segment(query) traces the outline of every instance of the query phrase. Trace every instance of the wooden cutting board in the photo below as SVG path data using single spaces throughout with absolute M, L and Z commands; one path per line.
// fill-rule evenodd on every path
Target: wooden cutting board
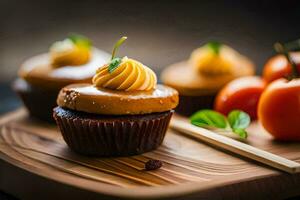
M 173 130 L 169 130 L 162 146 L 157 150 L 137 156 L 114 158 L 100 158 L 84 157 L 71 152 L 66 145 L 56 127 L 51 125 L 29 119 L 25 110 L 19 109 L 0 118 L 0 176 L 0 189 L 24 199 L 56 199 L 60 198 L 91 199 L 192 199 L 252 199 L 256 198 L 279 199 L 300 195 L 300 173 L 292 175 L 281 172 L 221 150 L 184 136 Z M 300 143 L 283 143 L 275 142 L 257 123 L 253 123 L 249 129 L 248 143 L 257 147 L 296 161 L 300 162 Z M 150 159 L 158 159 L 163 161 L 163 167 L 154 171 L 144 171 L 144 163 Z

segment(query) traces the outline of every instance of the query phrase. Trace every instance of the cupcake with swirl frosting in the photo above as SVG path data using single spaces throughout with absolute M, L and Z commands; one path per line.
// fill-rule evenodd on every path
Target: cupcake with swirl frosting
M 254 64 L 246 57 L 230 47 L 218 42 L 210 42 L 193 51 L 188 60 L 179 62 L 171 65 L 164 69 L 161 75 L 161 79 L 163 83 L 178 90 L 179 94 L 180 103 L 176 110 L 180 114 L 188 116 L 201 109 L 212 108 L 215 97 L 219 90 L 230 81 L 239 77 L 252 75 L 255 73 Z
M 127 57 L 119 58 L 114 57 L 115 51 L 118 47 L 126 38 L 123 38 L 117 42 L 112 55 L 111 61 L 98 69 L 93 78 L 93 84 L 75 84 L 64 87 L 60 92 L 57 99 L 58 106 L 54 110 L 53 115 L 64 139 L 70 148 L 76 152 L 86 155 L 103 156 L 126 156 L 139 154 L 156 149 L 162 142 L 174 109 L 178 103 L 178 95 L 177 91 L 169 87 L 157 84 L 157 79 L 155 74 L 150 68 L 135 60 Z
M 26 60 L 21 66 L 19 73 L 19 77 L 13 86 L 15 90 L 20 96 L 28 110 L 31 116 L 40 119 L 51 122 L 53 121 L 52 112 L 53 108 L 57 106 L 56 101 L 57 96 L 61 88 L 72 83 L 91 83 L 95 71 L 99 65 L 102 65 L 108 61 L 110 57 L 109 54 L 92 46 L 91 41 L 86 37 L 78 35 L 71 35 L 64 40 L 53 43 L 49 49 L 49 52 L 32 57 Z

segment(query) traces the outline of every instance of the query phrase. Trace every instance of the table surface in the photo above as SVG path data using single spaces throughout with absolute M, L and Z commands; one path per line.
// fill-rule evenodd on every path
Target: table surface
M 0 118 L 2 128 L 0 132 L 1 153 L 0 157 L 12 165 L 1 166 L 4 178 L 9 177 L 11 181 L 8 185 L 0 181 L 0 188 L 8 192 L 17 193 L 23 198 L 29 199 L 33 198 L 40 199 L 47 197 L 51 199 L 67 195 L 71 198 L 75 196 L 79 198 L 88 195 L 92 195 L 94 191 L 98 198 L 107 195 L 108 200 L 111 195 L 121 198 L 132 197 L 143 199 L 162 197 L 166 199 L 189 199 L 205 197 L 213 199 L 241 198 L 239 199 L 285 198 L 295 195 L 299 195 L 300 174 L 287 174 L 222 150 L 185 136 L 176 131 L 169 129 L 162 145 L 156 150 L 139 155 L 127 157 L 107 158 L 98 159 L 91 157 L 81 156 L 69 150 L 56 127 L 33 120 L 28 119 L 27 112 L 22 108 Z M 249 136 L 246 142 L 248 144 L 298 162 L 300 161 L 299 155 L 300 147 L 299 143 L 287 143 L 274 142 L 271 136 L 264 131 L 258 123 L 253 122 L 248 129 Z M 153 171 L 144 171 L 144 164 L 150 159 L 160 159 L 164 164 L 161 169 Z M 31 187 L 42 192 L 38 194 L 26 193 Z M 65 193 L 67 185 L 74 189 L 71 194 Z M 39 182 L 34 181 L 36 176 L 47 178 Z M 19 182 L 30 182 L 30 185 L 20 185 Z M 81 189 L 91 191 L 84 194 L 80 193 Z M 184 120 L 184 119 L 174 115 L 173 119 Z M 19 171 L 29 174 L 27 176 L 22 175 Z M 16 167 L 20 169 L 14 171 Z M 52 184 L 48 182 L 54 180 Z
M 21 101 L 17 98 L 16 94 L 12 91 L 10 87 L 10 83 L 6 82 L 0 84 L 0 105 L 0 115 L 13 110 L 20 106 L 21 106 Z M 16 198 L 12 196 L 1 191 L 0 192 L 0 199 L 7 200 L 15 200 Z M 4 162 L 2 161 L 0 161 L 0 162 Z
M 1 104 L 0 114 L 13 110 L 22 105 L 22 104 L 10 87 L 10 83 L 0 84 L 0 106 Z M 9 200 L 13 200 L 17 199 L 12 195 L 8 194 L 5 193 L 0 191 L 0 199 Z M 3 162 L 4 161 L 0 161 L 1 162 Z

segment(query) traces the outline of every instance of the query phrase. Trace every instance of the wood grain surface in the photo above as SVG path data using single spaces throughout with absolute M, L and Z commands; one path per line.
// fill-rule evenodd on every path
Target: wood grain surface
M 52 180 L 56 183 L 66 185 L 110 198 L 170 199 L 179 198 L 185 199 L 204 198 L 221 199 L 225 197 L 234 198 L 284 198 L 299 195 L 300 177 L 299 173 L 291 175 L 263 166 L 258 163 L 245 159 L 184 136 L 173 130 L 169 130 L 162 146 L 155 151 L 136 156 L 113 158 L 97 158 L 81 156 L 70 151 L 64 142 L 56 127 L 29 119 L 25 110 L 21 109 L 0 118 L 1 129 L 0 134 L 0 155 L 1 159 L 13 166 L 28 172 L 34 176 L 38 176 Z M 259 124 L 253 123 L 249 129 L 249 137 L 247 143 L 300 163 L 300 143 L 280 143 L 272 140 L 270 136 L 260 128 Z M 163 167 L 154 171 L 144 171 L 144 164 L 150 159 L 158 159 L 163 161 Z M 0 173 L 0 188 L 9 191 L 17 188 L 7 187 L 1 178 L 8 177 Z M 33 198 L 34 194 L 27 194 L 24 189 L 17 195 L 23 198 Z M 40 188 L 45 197 L 54 190 L 47 188 Z M 22 177 L 13 177 L 14 180 L 22 181 Z M 25 189 L 27 184 L 22 184 Z

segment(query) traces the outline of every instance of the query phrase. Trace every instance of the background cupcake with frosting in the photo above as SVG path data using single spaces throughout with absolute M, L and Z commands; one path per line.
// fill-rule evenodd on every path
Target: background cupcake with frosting
M 190 115 L 200 109 L 207 108 L 212 108 L 215 97 L 218 92 L 225 84 L 238 77 L 252 75 L 255 73 L 254 64 L 247 58 L 228 46 L 217 42 L 210 42 L 193 51 L 189 59 L 188 60 L 173 64 L 164 69 L 161 75 L 161 79 L 163 83 L 172 87 L 179 91 L 180 103 L 176 110 L 179 113 L 185 115 Z
M 61 88 L 72 83 L 91 83 L 95 71 L 99 65 L 102 65 L 109 60 L 110 55 L 107 53 L 94 47 L 89 39 L 80 35 L 71 35 L 62 41 L 58 41 L 52 44 L 48 52 L 30 58 L 23 62 L 19 70 L 19 79 L 16 80 L 13 86 L 15 90 L 20 96 L 32 117 L 48 121 L 52 121 L 52 110 L 56 105 L 56 97 Z

